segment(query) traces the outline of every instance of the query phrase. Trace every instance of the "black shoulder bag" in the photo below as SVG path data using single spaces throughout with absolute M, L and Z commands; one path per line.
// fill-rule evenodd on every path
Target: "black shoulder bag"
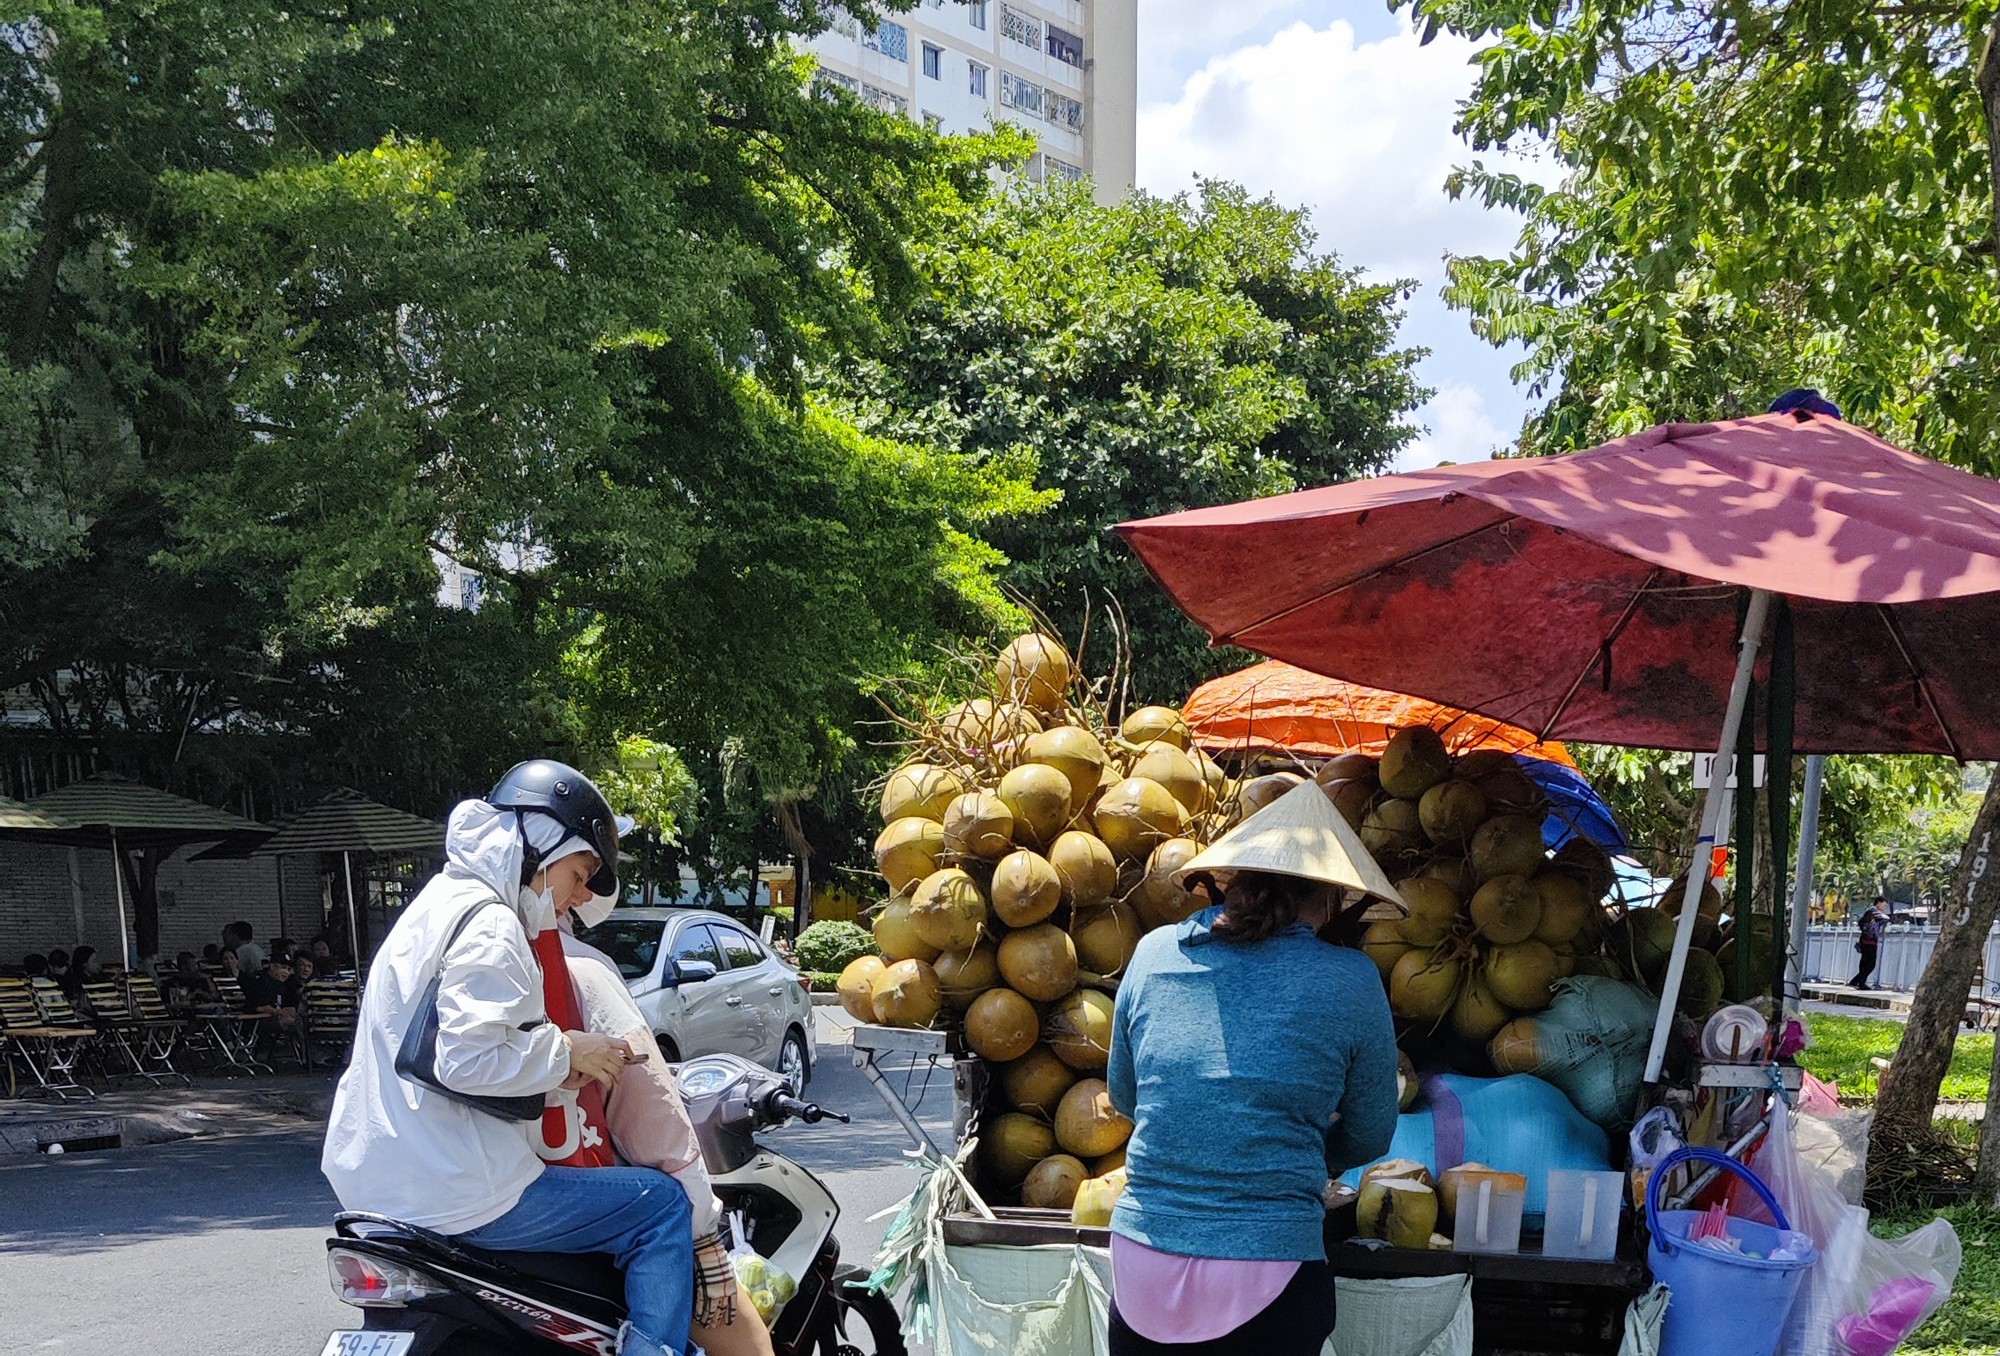
M 412 1020 L 401 1041 L 394 1064 L 397 1074 L 430 1090 L 486 1114 L 507 1120 L 532 1121 L 541 1117 L 546 1106 L 545 1095 L 487 1096 L 464 1093 L 441 1084 L 435 1073 L 439 1022 L 437 1006 L 446 956 L 468 923 L 487 903 L 469 908 L 450 933 L 438 954 L 436 971 L 417 1003 Z

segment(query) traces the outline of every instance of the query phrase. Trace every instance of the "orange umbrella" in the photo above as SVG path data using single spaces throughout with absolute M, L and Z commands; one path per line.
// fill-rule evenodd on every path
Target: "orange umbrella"
M 1486 717 L 1418 698 L 1330 678 L 1273 659 L 1213 680 L 1196 689 L 1182 710 L 1198 744 L 1212 753 L 1279 749 L 1303 755 L 1334 757 L 1347 752 L 1379 755 L 1396 729 L 1417 724 L 1437 729 L 1453 752 L 1495 748 L 1576 767 L 1563 743 L 1538 741 L 1529 731 Z

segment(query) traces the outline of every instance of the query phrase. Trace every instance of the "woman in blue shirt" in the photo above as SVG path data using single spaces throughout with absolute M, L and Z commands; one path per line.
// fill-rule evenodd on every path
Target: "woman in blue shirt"
M 1143 939 L 1119 986 L 1107 1078 L 1113 1103 L 1136 1124 L 1127 1148 L 1128 1184 L 1113 1214 L 1112 1355 L 1313 1356 L 1333 1330 L 1335 1292 L 1323 1245 L 1324 1191 L 1330 1178 L 1387 1153 L 1397 1116 L 1395 1036 L 1379 973 L 1361 951 L 1325 944 L 1314 935 L 1331 920 L 1345 888 L 1395 902 L 1395 892 L 1321 789 L 1308 782 L 1235 829 L 1188 865 L 1182 879 L 1220 903 Z

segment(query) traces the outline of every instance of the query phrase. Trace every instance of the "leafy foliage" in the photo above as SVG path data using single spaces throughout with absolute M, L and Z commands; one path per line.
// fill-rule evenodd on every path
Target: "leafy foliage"
M 835 976 L 854 960 L 862 956 L 879 953 L 871 933 L 853 923 L 841 921 L 819 921 L 811 924 L 800 933 L 794 947 L 799 966 L 810 971 L 831 973 Z

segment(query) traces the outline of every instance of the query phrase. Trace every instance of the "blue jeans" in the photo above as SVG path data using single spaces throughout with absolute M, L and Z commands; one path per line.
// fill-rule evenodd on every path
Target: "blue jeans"
M 673 1355 L 686 1351 L 693 1303 L 693 1267 L 690 1204 L 679 1182 L 656 1170 L 632 1167 L 590 1168 L 548 1167 L 524 1192 L 515 1206 L 499 1218 L 459 1236 L 469 1243 L 494 1251 L 601 1252 L 613 1254 L 624 1273 L 630 1330 Z

